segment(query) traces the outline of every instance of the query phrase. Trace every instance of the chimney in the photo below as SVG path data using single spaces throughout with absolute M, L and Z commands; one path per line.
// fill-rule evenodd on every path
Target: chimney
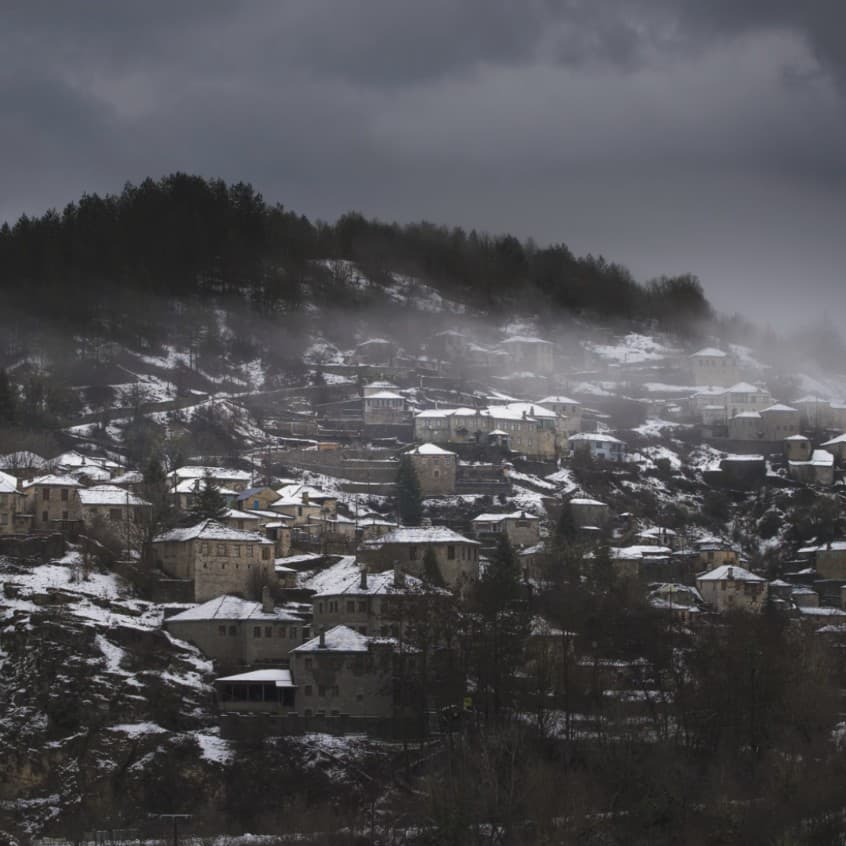
M 367 571 L 366 567 L 363 567 L 360 572 L 360 588 L 363 590 L 367 589 Z
M 268 585 L 264 585 L 262 589 L 261 596 L 262 611 L 266 614 L 270 614 L 274 612 L 275 605 Z
M 734 567 L 730 566 L 728 568 L 728 579 L 732 580 L 734 579 L 733 568 Z
M 319 639 L 319 648 L 324 649 L 326 648 L 326 643 L 325 639 L 326 627 L 322 626 L 320 630 Z
M 307 505 L 309 502 L 309 496 L 308 491 L 304 490 L 303 491 L 301 495 L 302 503 Z
M 399 562 L 394 562 L 394 587 L 405 587 L 405 574 L 401 567 L 400 568 Z

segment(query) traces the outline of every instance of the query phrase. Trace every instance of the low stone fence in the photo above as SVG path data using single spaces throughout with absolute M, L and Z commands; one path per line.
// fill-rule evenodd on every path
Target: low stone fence
M 50 534 L 28 535 L 6 535 L 0 536 L 0 555 L 14 558 L 31 559 L 44 563 L 61 557 L 65 554 L 66 548 L 65 536 L 61 533 L 55 532 Z

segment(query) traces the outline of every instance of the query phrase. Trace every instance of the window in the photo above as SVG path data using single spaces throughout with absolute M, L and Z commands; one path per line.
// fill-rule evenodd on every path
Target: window
M 236 636 L 237 634 L 237 627 L 234 625 L 230 625 L 229 628 L 229 636 Z
M 68 513 L 67 511 L 63 511 L 62 514 L 62 520 L 68 520 Z
M 226 544 L 216 544 L 216 556 L 226 556 Z
M 218 628 L 218 632 L 220 636 L 225 636 L 226 634 L 226 626 L 224 625 L 219 625 Z
M 233 551 L 234 557 L 239 558 L 241 557 L 241 546 L 240 544 L 237 544 L 233 545 Z M 242 522 L 244 521 L 240 521 L 238 522 Z
M 253 637 L 256 638 L 260 638 L 262 635 L 262 630 L 260 626 L 257 626 L 253 628 Z
M 310 697 L 313 695 L 313 689 L 311 685 L 306 685 L 305 688 L 305 696 Z
M 264 630 L 264 636 L 268 638 L 272 638 L 272 627 L 270 626 L 266 626 Z
M 303 510 L 302 506 L 297 506 L 297 516 L 300 516 L 300 518 L 303 514 Z
M 46 487 L 42 489 L 42 499 L 46 501 L 50 499 L 50 489 Z
M 347 612 L 355 612 L 355 601 L 351 600 L 347 600 L 346 607 Z
M 277 628 L 277 634 L 278 638 L 285 638 L 286 636 L 286 627 L 282 626 L 281 626 Z
M 318 603 L 318 613 L 322 614 L 323 612 L 323 602 L 321 601 L 319 602 Z
M 252 545 L 248 545 L 246 548 L 247 553 L 247 557 L 251 557 L 250 558 L 254 557 L 254 548 Z
M 450 544 L 447 548 L 447 558 L 450 560 L 454 560 L 456 556 L 455 551 L 455 546 Z
M 361 612 L 366 612 L 367 610 L 367 602 L 364 600 L 360 600 L 358 603 L 358 611 Z
M 304 663 L 305 667 L 305 668 L 309 670 L 312 669 L 313 663 L 313 659 L 311 658 L 306 658 Z
M 200 545 L 200 553 L 203 554 L 208 554 L 209 550 L 209 544 L 206 542 L 202 542 Z
M 269 560 L 270 558 L 270 547 L 268 546 L 263 546 L 262 549 L 262 559 L 265 560 Z

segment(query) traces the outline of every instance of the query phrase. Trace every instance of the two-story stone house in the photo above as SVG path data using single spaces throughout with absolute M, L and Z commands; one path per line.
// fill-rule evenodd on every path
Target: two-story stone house
M 33 516 L 33 529 L 44 531 L 55 528 L 57 524 L 81 520 L 80 501 L 75 494 L 82 486 L 78 481 L 68 476 L 48 474 L 23 483 L 22 490 L 26 497 L 26 508 Z
M 256 599 L 263 586 L 275 584 L 274 555 L 274 542 L 257 533 L 233 529 L 213 520 L 205 520 L 193 527 L 173 529 L 158 536 L 151 542 L 155 563 L 172 578 L 193 581 L 193 601 L 200 602 L 225 594 L 233 594 Z
M 513 547 L 520 548 L 536 544 L 540 539 L 540 522 L 539 518 L 523 511 L 502 514 L 490 513 L 483 513 L 473 519 L 472 524 L 475 537 L 481 541 L 497 540 L 502 533 L 506 536 Z
M 756 612 L 762 611 L 767 602 L 768 584 L 766 579 L 736 565 L 725 564 L 697 577 L 696 581 L 697 589 L 706 603 L 719 612 L 742 610 Z

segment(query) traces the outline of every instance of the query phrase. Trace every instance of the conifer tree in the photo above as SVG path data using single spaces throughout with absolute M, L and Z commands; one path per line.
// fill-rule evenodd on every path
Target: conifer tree
M 401 521 L 406 525 L 420 525 L 423 510 L 421 489 L 416 471 L 411 461 L 406 455 L 401 458 L 397 482 L 397 507 Z
M 228 509 L 227 503 L 220 491 L 219 486 L 208 470 L 201 481 L 196 483 L 192 506 L 189 513 L 192 521 L 196 522 L 206 519 L 223 520 Z

